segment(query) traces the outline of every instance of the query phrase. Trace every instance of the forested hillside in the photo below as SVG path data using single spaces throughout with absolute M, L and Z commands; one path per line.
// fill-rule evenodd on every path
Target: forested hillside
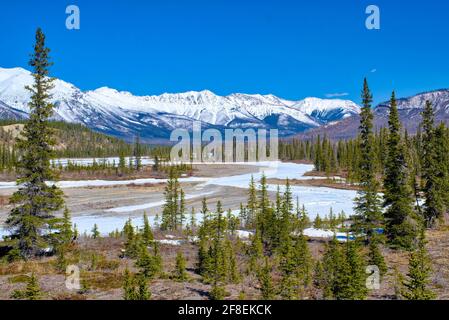
M 134 145 L 125 142 L 119 139 L 95 132 L 80 124 L 74 124 L 63 122 L 50 122 L 50 126 L 55 132 L 54 136 L 56 141 L 55 148 L 55 156 L 59 158 L 64 157 L 78 158 L 81 157 L 94 157 L 99 158 L 103 157 L 124 155 L 129 156 L 133 155 Z M 17 157 L 15 143 L 16 138 L 22 130 L 25 122 L 14 120 L 0 120 L 0 169 L 9 168 L 13 168 Z M 141 144 L 140 149 L 141 155 L 145 155 L 149 154 L 149 146 Z

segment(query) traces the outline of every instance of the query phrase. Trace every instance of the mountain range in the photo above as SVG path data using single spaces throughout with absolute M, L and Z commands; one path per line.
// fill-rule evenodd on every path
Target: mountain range
M 208 90 L 180 93 L 143 96 L 137 96 L 127 92 L 104 87 L 90 91 L 83 91 L 72 84 L 56 78 L 52 92 L 52 101 L 55 106 L 54 119 L 74 123 L 80 123 L 96 131 L 130 141 L 138 134 L 143 141 L 156 143 L 167 141 L 172 130 L 180 128 L 191 129 L 193 121 L 201 121 L 203 129 L 214 128 L 221 130 L 228 128 L 266 128 L 277 128 L 281 137 L 298 137 L 306 139 L 319 135 L 326 136 L 333 139 L 345 139 L 355 137 L 358 131 L 360 107 L 351 100 L 310 98 L 297 101 L 283 99 L 273 95 L 247 94 L 236 93 L 225 96 L 219 96 Z M 31 72 L 21 68 L 0 68 L 0 118 L 23 119 L 28 117 L 30 94 L 24 87 L 33 83 Z M 423 93 L 407 98 L 398 99 L 398 109 L 405 128 L 411 133 L 415 132 L 421 120 L 421 113 L 426 100 L 430 100 L 434 105 L 437 121 L 449 122 L 449 90 L 442 89 Z M 389 102 L 379 104 L 373 109 L 376 128 L 387 125 Z
M 297 101 L 286 100 L 273 95 L 245 94 L 238 93 L 225 96 L 219 96 L 207 90 L 197 92 L 193 91 L 182 93 L 145 96 L 136 96 L 129 93 L 105 87 L 90 91 L 83 91 L 72 84 L 56 78 L 52 92 L 52 101 L 55 106 L 55 119 L 73 123 L 81 123 L 94 130 L 129 140 L 138 135 L 144 140 L 168 139 L 172 130 L 179 128 L 191 129 L 193 120 L 201 121 L 203 129 L 212 128 L 222 129 L 231 128 L 278 128 L 281 136 L 285 137 L 343 120 L 359 113 L 361 108 L 355 103 L 349 100 L 308 98 Z M 10 118 L 21 119 L 26 118 L 29 111 L 27 104 L 30 100 L 30 94 L 24 87 L 33 83 L 31 72 L 21 68 L 0 69 L 0 118 Z
M 412 134 L 416 133 L 421 123 L 422 119 L 421 114 L 424 108 L 426 101 L 430 101 L 433 107 L 435 116 L 435 123 L 445 122 L 449 126 L 449 89 L 441 89 L 422 93 L 406 98 L 397 99 L 398 110 L 403 129 Z M 305 131 L 296 135 L 297 138 L 304 139 L 311 139 L 319 135 L 328 137 L 334 140 L 355 138 L 359 130 L 360 118 L 358 113 L 339 122 L 322 126 Z M 388 126 L 388 121 L 390 101 L 378 104 L 373 110 L 374 118 L 374 130 L 378 130 L 382 127 Z

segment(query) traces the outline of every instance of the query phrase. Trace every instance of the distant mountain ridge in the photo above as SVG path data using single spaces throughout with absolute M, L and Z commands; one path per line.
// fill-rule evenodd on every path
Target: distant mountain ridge
M 298 101 L 292 101 L 280 98 L 273 95 L 245 94 L 238 93 L 225 96 L 219 96 L 207 90 L 197 92 L 193 91 L 173 94 L 166 93 L 158 96 L 135 96 L 129 93 L 105 87 L 90 91 L 82 91 L 70 83 L 56 79 L 52 93 L 55 106 L 55 119 L 73 123 L 81 123 L 94 130 L 129 140 L 138 133 L 143 140 L 168 139 L 171 131 L 178 128 L 191 129 L 193 120 L 201 121 L 204 128 L 215 128 L 219 129 L 232 128 L 278 128 L 281 136 L 288 136 L 347 119 L 360 113 L 360 106 L 349 100 L 309 98 Z M 30 85 L 33 80 L 30 72 L 22 68 L 0 69 L 0 118 L 24 119 L 27 115 L 30 94 L 24 89 L 25 85 Z
M 449 89 L 440 89 L 437 90 L 425 92 L 406 98 L 397 99 L 399 115 L 403 128 L 412 134 L 416 133 L 419 126 L 422 120 L 421 114 L 424 108 L 426 101 L 431 101 L 434 109 L 436 123 L 444 122 L 449 125 Z M 310 139 L 319 135 L 328 137 L 333 140 L 354 138 L 357 135 L 360 121 L 359 115 L 354 115 L 337 123 L 320 127 L 314 128 L 303 133 L 298 134 L 296 137 L 303 139 Z M 388 125 L 388 121 L 390 102 L 386 101 L 378 105 L 373 109 L 375 130 Z

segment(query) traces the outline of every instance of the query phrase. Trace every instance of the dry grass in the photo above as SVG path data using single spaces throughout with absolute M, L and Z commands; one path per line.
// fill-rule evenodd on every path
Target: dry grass
M 9 196 L 6 196 L 0 195 L 0 206 L 4 206 L 9 205 Z
M 123 246 L 123 239 L 104 238 L 95 240 L 88 238 L 79 241 L 66 256 L 69 262 L 75 264 L 80 267 L 83 290 L 75 292 L 66 289 L 64 283 L 65 276 L 56 270 L 56 257 L 40 259 L 26 263 L 22 262 L 4 263 L 0 264 L 0 299 L 8 299 L 12 291 L 23 286 L 29 275 L 33 272 L 37 275 L 47 299 L 66 300 L 99 299 L 122 299 L 123 272 L 127 268 L 132 272 L 138 272 L 134 265 L 135 261 L 130 259 L 119 259 Z M 187 243 L 180 246 L 161 245 L 160 250 L 163 257 L 164 274 L 161 278 L 153 280 L 150 284 L 153 299 L 157 300 L 174 299 L 208 299 L 208 293 L 211 289 L 210 284 L 203 283 L 200 276 L 195 272 L 197 260 L 197 246 Z M 449 299 L 449 233 L 445 229 L 427 232 L 427 245 L 433 266 L 432 282 L 431 286 L 437 294 L 439 299 Z M 407 274 L 409 253 L 383 247 L 382 251 L 385 257 L 389 270 L 382 281 L 380 290 L 370 292 L 368 299 L 394 299 L 395 269 L 399 270 L 403 275 Z M 258 299 L 260 294 L 257 280 L 252 276 L 246 274 L 247 257 L 241 253 L 236 256 L 242 278 L 241 283 L 228 285 L 225 288 L 228 293 L 227 299 L 237 299 L 243 294 L 246 299 Z M 174 281 L 170 277 L 175 267 L 176 255 L 180 250 L 186 258 L 189 280 L 183 283 Z M 324 249 L 324 243 L 310 241 L 308 245 L 315 260 L 321 259 Z M 313 288 L 304 293 L 307 299 L 320 299 L 320 293 Z M 161 239 L 165 237 L 165 233 L 155 232 L 155 238 Z M 279 274 L 274 274 L 274 281 L 279 280 Z M 171 234 L 177 238 L 182 234 Z
M 34 273 L 38 275 L 43 275 L 52 274 L 56 273 L 56 269 L 54 267 L 54 258 L 44 258 L 39 260 L 27 261 L 17 261 L 9 263 L 5 262 L 0 263 L 0 275 L 13 275 L 30 273 Z

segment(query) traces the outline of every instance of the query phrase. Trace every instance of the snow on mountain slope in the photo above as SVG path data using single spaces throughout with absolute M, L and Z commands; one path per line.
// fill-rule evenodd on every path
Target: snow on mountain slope
M 426 101 L 431 101 L 434 111 L 435 123 L 443 122 L 449 125 L 449 89 L 440 89 L 427 92 L 420 93 L 410 97 L 398 99 L 397 101 L 400 120 L 403 128 L 407 130 L 409 134 L 416 134 L 422 122 L 422 113 L 425 107 Z M 346 118 L 341 121 L 324 126 L 317 127 L 305 132 L 298 134 L 297 137 L 301 139 L 312 139 L 318 135 L 327 137 L 334 140 L 355 138 L 359 132 L 360 118 L 357 114 Z M 374 120 L 374 129 L 378 130 L 383 127 L 388 127 L 388 122 L 390 110 L 390 101 L 386 101 L 376 106 L 373 110 Z
M 306 98 L 292 106 L 292 108 L 300 110 L 305 113 L 309 116 L 315 121 L 321 124 L 327 124 L 331 122 L 338 121 L 360 113 L 360 107 L 356 104 L 350 100 L 330 99 Z
M 338 121 L 360 112 L 359 107 L 351 101 L 310 98 L 300 101 L 291 101 L 279 98 L 273 95 L 247 94 L 232 94 L 228 96 L 219 96 L 207 90 L 172 94 L 165 93 L 158 96 L 135 96 L 128 92 L 122 92 L 106 87 L 84 92 L 69 83 L 56 79 L 52 93 L 55 106 L 55 119 L 71 122 L 83 123 L 91 128 L 121 137 L 131 137 L 136 134 L 149 138 L 154 137 L 167 138 L 170 131 L 176 128 L 191 128 L 192 120 L 200 120 L 205 127 L 215 127 L 219 128 L 234 127 L 280 128 L 280 135 L 289 135 L 332 122 Z M 30 94 L 24 87 L 32 84 L 33 80 L 30 72 L 20 68 L 5 69 L 0 67 L 0 101 L 12 108 L 25 112 L 29 112 L 27 105 L 30 99 Z
M 7 105 L 1 101 L 0 102 L 0 119 L 10 119 L 19 120 L 26 119 L 28 114 L 20 110 L 15 109 Z

